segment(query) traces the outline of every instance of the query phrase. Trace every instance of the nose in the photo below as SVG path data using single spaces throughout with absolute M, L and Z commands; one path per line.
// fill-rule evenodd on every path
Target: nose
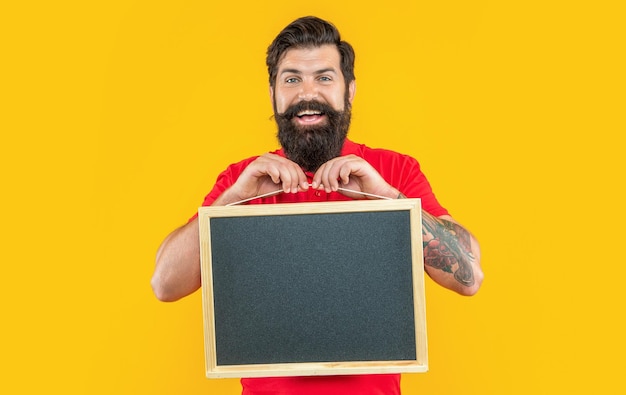
M 318 96 L 318 91 L 314 81 L 306 81 L 306 80 L 302 82 L 300 92 L 299 90 L 298 98 L 302 101 L 310 101 L 316 99 Z

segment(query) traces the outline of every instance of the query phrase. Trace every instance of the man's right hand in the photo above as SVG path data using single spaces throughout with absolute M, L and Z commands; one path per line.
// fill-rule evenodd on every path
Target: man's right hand
M 249 164 L 240 175 L 236 182 L 215 201 L 213 205 L 224 205 L 248 199 L 278 190 L 282 187 L 283 193 L 296 193 L 300 191 L 308 190 L 309 186 L 306 175 L 299 165 L 288 159 L 274 154 L 268 153 L 259 157 Z

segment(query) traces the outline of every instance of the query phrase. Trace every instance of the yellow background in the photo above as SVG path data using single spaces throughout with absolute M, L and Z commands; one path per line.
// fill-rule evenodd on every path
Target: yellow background
M 352 1 L 274 2 L 160 1 L 59 1 L 7 2 L 0 7 L 0 83 L 1 244 L 0 394 L 237 394 L 239 381 L 204 379 L 201 303 L 199 293 L 172 305 L 155 301 L 149 286 L 155 252 L 163 237 L 193 214 L 221 170 L 229 163 L 276 148 L 264 59 L 265 48 L 279 30 L 296 17 L 311 13 L 332 20 L 357 50 L 357 90 L 351 139 L 373 146 L 391 148 L 417 157 L 443 205 L 481 240 L 486 281 L 474 298 L 463 298 L 426 281 L 430 372 L 403 376 L 402 386 L 405 394 L 493 394 L 614 393 L 623 388 L 624 323 L 624 152 L 624 14 L 619 1 Z

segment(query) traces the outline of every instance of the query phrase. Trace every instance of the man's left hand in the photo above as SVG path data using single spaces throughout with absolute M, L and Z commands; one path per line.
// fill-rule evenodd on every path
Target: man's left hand
M 340 188 L 352 191 L 361 192 L 373 195 L 393 198 L 397 198 L 400 192 L 386 182 L 378 172 L 366 161 L 362 158 L 355 155 L 348 155 L 335 158 L 323 164 L 315 173 L 312 182 L 312 189 L 324 189 L 328 194 L 332 191 L 338 191 L 349 197 L 359 199 L 363 198 L 363 195 L 338 189 Z

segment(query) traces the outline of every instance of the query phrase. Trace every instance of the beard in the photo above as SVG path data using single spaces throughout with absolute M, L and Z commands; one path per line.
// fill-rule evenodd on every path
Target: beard
M 306 171 L 314 172 L 323 164 L 331 159 L 339 156 L 349 129 L 351 116 L 351 109 L 350 102 L 346 99 L 344 105 L 344 111 L 336 111 L 329 105 L 315 101 L 303 101 L 291 106 L 283 113 L 279 115 L 275 110 L 275 117 L 278 127 L 278 139 L 285 153 L 286 157 L 299 165 Z M 323 124 L 310 126 L 297 124 L 294 120 L 300 112 L 306 110 L 318 111 L 327 117 Z

